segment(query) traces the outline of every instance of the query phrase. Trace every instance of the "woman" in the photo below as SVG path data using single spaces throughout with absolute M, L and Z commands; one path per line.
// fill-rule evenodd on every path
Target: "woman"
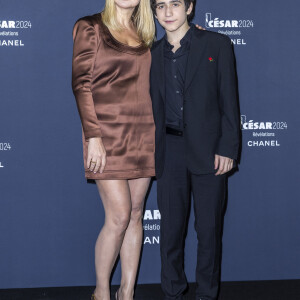
M 91 299 L 100 300 L 106 300 L 110 299 L 109 281 L 116 258 L 120 254 L 122 277 L 120 287 L 115 295 L 116 299 L 123 300 L 133 299 L 134 289 L 142 242 L 142 215 L 145 197 L 151 177 L 155 175 L 154 166 L 154 126 L 149 88 L 149 77 L 151 58 L 149 49 L 154 38 L 155 28 L 149 0 L 107 0 L 104 11 L 97 14 L 79 19 L 75 24 L 73 31 L 74 46 L 73 57 L 72 86 L 81 120 L 83 131 L 83 145 L 85 174 L 86 178 L 95 179 L 105 211 L 105 223 L 97 239 L 95 249 L 96 287 Z

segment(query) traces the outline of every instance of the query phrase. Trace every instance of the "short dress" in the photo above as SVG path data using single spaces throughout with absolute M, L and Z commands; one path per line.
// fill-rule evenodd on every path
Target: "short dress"
M 102 21 L 101 13 L 81 18 L 74 24 L 73 37 L 74 44 L 72 66 L 72 87 L 82 124 L 85 177 L 89 179 L 131 179 L 145 177 L 155 176 L 154 158 L 155 144 L 155 130 L 150 93 L 150 76 L 151 54 L 149 48 L 143 44 L 134 48 L 116 40 Z M 103 173 L 94 173 L 88 170 L 87 162 L 88 140 L 93 137 L 101 137 L 105 148 L 107 161 Z

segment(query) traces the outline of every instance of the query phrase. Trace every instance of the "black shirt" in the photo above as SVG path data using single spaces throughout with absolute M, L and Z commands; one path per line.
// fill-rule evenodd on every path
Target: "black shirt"
M 166 94 L 166 126 L 167 126 L 179 129 L 183 129 L 183 96 L 185 77 L 186 65 L 190 47 L 191 35 L 192 37 L 193 24 L 191 24 L 190 28 L 185 35 L 180 41 L 180 46 L 175 53 L 171 52 L 174 46 L 169 43 L 165 34 L 164 53 L 165 74 Z

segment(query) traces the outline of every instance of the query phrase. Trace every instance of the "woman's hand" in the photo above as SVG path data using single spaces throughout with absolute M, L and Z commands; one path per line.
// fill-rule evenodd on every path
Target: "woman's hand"
M 105 148 L 102 141 L 102 138 L 98 137 L 94 137 L 96 138 L 90 138 L 89 141 L 88 148 L 87 165 L 88 169 L 92 172 L 96 173 L 98 172 L 103 173 L 104 168 L 106 164 L 106 153 Z
M 203 30 L 207 30 L 205 28 L 197 24 L 195 25 L 198 29 Z

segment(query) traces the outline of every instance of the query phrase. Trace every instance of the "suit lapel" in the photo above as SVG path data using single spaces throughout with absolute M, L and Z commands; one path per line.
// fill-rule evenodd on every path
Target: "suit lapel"
M 191 40 L 190 49 L 188 58 L 187 62 L 185 79 L 184 90 L 185 91 L 188 89 L 193 79 L 195 74 L 199 68 L 199 65 L 203 55 L 206 45 L 203 41 L 203 33 L 202 31 L 197 29 L 198 28 L 194 28 L 194 31 Z
M 161 95 L 165 103 L 165 75 L 164 56 L 164 40 L 162 40 L 156 49 L 157 53 L 156 67 L 156 71 L 155 74 L 157 74 L 157 81 Z

